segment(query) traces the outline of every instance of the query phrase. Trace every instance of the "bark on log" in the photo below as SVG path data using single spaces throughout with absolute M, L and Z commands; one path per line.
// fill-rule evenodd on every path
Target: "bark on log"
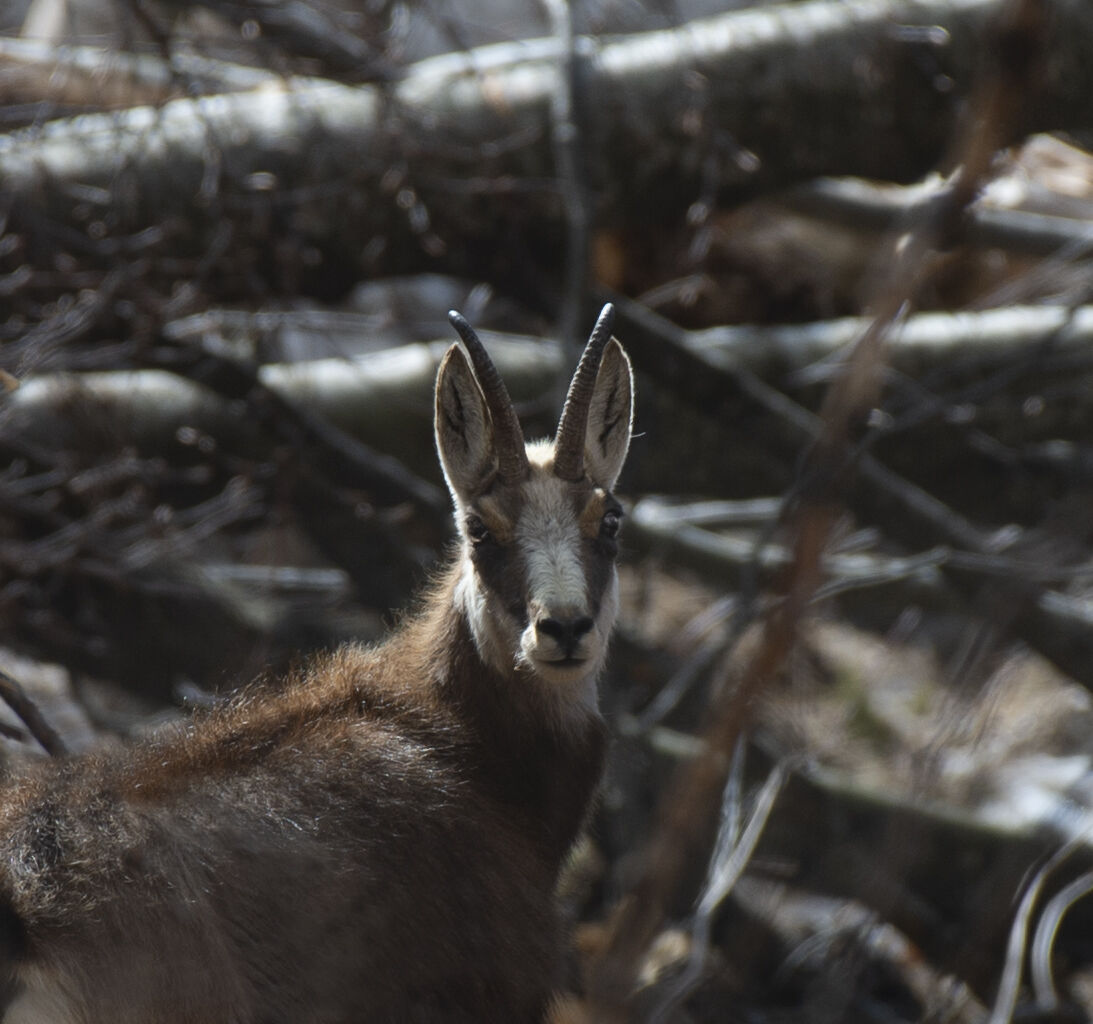
M 909 378 L 981 379 L 1016 365 L 1030 364 L 1022 380 L 1058 377 L 1072 383 L 1077 375 L 1093 374 L 1093 305 L 1070 310 L 1051 306 L 1028 306 L 973 312 L 913 314 L 888 340 L 889 366 Z M 414 446 L 426 434 L 431 415 L 430 388 L 437 361 L 449 343 L 440 341 L 427 345 L 408 345 L 349 359 L 330 358 L 261 366 L 258 379 L 287 400 L 304 404 L 350 434 L 399 457 L 422 472 L 433 469 L 428 445 Z M 63 397 L 81 390 L 124 418 L 125 428 L 155 444 L 185 423 L 211 430 L 224 428 L 228 412 L 194 384 L 162 371 L 109 371 L 74 375 L 45 375 L 29 378 L 0 410 L 0 429 L 26 429 L 33 436 L 63 439 L 64 422 L 54 414 Z M 699 387 L 711 367 L 730 375 L 744 371 L 764 380 L 801 387 L 826 381 L 838 371 L 839 357 L 866 329 L 868 318 L 851 317 L 800 325 L 732 325 L 693 331 L 672 328 L 680 348 L 695 356 L 699 370 L 680 369 L 680 387 Z M 535 403 L 549 393 L 562 371 L 562 356 L 556 342 L 481 332 L 521 404 Z M 1087 437 L 1093 408 L 1055 398 L 1028 417 L 1007 419 L 1025 442 Z M 166 325 L 164 334 L 201 343 L 206 333 L 227 352 L 254 359 L 259 351 L 245 339 L 250 329 L 226 310 Z M 321 314 L 271 313 L 266 317 L 240 313 L 239 320 L 258 321 L 254 329 L 288 323 L 299 340 L 315 331 L 325 345 L 332 330 L 361 331 L 366 321 L 348 316 L 345 326 L 324 320 Z M 641 334 L 634 335 L 633 347 L 654 360 L 640 367 L 663 381 L 661 363 L 669 354 L 644 348 Z M 795 429 L 787 440 L 796 445 L 802 435 Z
M 181 428 L 192 427 L 213 435 L 236 434 L 250 425 L 234 408 L 205 387 L 166 371 L 147 370 L 48 375 L 29 378 L 0 404 L 0 438 L 53 448 L 79 448 L 82 418 L 74 419 L 64 413 L 69 403 L 84 402 L 93 405 L 102 428 L 143 449 L 161 450 Z M 435 467 L 431 454 L 432 391 L 437 367 L 450 341 L 405 346 L 353 359 L 328 359 L 288 364 L 271 364 L 258 368 L 258 380 L 282 398 L 329 419 L 333 425 L 435 477 Z M 561 368 L 561 353 L 555 343 L 482 334 L 517 403 L 534 402 L 550 391 Z
M 823 179 L 788 190 L 780 199 L 785 206 L 811 216 L 838 223 L 861 230 L 889 231 L 911 222 L 929 200 L 920 187 L 902 190 L 851 179 Z M 969 211 L 960 239 L 966 244 L 982 247 L 993 247 L 1034 256 L 1062 256 L 1070 260 L 1086 257 L 1093 248 L 1093 236 L 1087 220 L 1074 216 L 1046 212 L 979 205 Z
M 34 104 L 33 120 L 42 120 L 40 104 L 70 106 L 97 111 L 129 108 L 140 105 L 158 105 L 186 95 L 243 91 L 279 81 L 277 74 L 263 69 L 231 64 L 186 53 L 174 54 L 169 62 L 159 57 L 108 52 L 91 46 L 55 46 L 40 41 L 0 37 L 0 105 Z
M 1081 356 L 1086 358 L 1086 369 L 1093 371 L 1093 307 L 1066 308 L 1059 306 L 1010 306 L 982 311 L 919 313 L 909 317 L 892 331 L 887 343 L 888 365 L 900 374 L 919 378 L 944 374 L 980 377 L 1026 357 L 1071 357 L 1064 372 L 1069 375 L 1082 368 Z M 691 351 L 729 370 L 741 368 L 775 381 L 791 374 L 797 384 L 830 380 L 838 371 L 837 357 L 863 335 L 871 320 L 867 317 L 848 317 L 799 325 L 723 326 L 684 333 L 684 342 Z

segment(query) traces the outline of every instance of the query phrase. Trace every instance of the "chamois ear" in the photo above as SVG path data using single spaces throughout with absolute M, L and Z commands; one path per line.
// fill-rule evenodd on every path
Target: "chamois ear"
M 435 432 L 437 447 L 443 471 L 454 500 L 458 504 L 467 502 L 482 491 L 496 471 L 497 465 L 492 426 L 484 397 L 465 356 L 458 345 L 452 345 L 443 359 L 437 377 L 435 395 Z
M 592 480 L 609 491 L 614 487 L 627 455 L 631 432 L 633 391 L 631 363 L 620 342 L 612 338 L 606 346 L 599 369 L 589 411 L 585 442 L 585 460 L 587 476 Z

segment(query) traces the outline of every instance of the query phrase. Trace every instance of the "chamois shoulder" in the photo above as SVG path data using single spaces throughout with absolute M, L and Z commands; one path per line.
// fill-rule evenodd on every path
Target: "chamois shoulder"
M 317 657 L 280 684 L 254 684 L 219 706 L 198 712 L 188 723 L 164 727 L 138 743 L 69 759 L 44 762 L 0 795 L 0 894 L 32 919 L 45 920 L 95 905 L 129 885 L 159 895 L 166 880 L 196 895 L 206 884 L 201 878 L 228 870 L 218 862 L 233 851 L 253 849 L 263 857 L 290 857 L 302 863 L 357 856 L 381 842 L 393 823 L 440 820 L 445 828 L 470 812 L 469 798 L 450 759 L 438 758 L 428 736 L 444 729 L 427 703 L 385 687 L 399 646 L 397 638 L 378 648 L 350 646 Z
M 188 724 L 156 735 L 134 751 L 142 789 L 154 791 L 184 783 L 187 777 L 200 778 L 249 770 L 268 760 L 330 758 L 341 749 L 344 756 L 365 758 L 389 755 L 393 745 L 413 746 L 435 732 L 448 730 L 441 706 L 430 696 L 423 669 L 405 632 L 400 632 L 379 647 L 347 645 L 335 651 L 316 655 L 282 682 L 252 684 L 220 706 L 198 712 Z
M 335 651 L 317 654 L 283 680 L 254 682 L 212 708 L 198 710 L 188 721 L 164 726 L 138 742 L 70 759 L 41 762 L 0 799 L 0 829 L 33 802 L 70 799 L 74 791 L 84 791 L 85 800 L 108 798 L 143 803 L 178 797 L 195 788 L 205 790 L 235 775 L 282 769 L 287 761 L 296 760 L 302 775 L 308 762 L 344 758 L 381 762 L 400 746 L 407 756 L 418 745 L 413 737 L 444 728 L 437 707 L 406 674 L 403 633 L 398 633 L 379 646 L 347 645 Z

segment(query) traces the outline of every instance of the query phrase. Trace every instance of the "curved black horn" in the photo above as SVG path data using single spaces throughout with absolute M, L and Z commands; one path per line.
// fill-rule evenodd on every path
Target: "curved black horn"
M 507 389 L 499 373 L 469 322 L 458 311 L 452 310 L 448 314 L 449 321 L 460 337 L 470 356 L 478 383 L 483 393 L 492 421 L 500 477 L 505 482 L 516 482 L 528 476 L 529 467 L 522 430 Z
M 580 480 L 584 474 L 584 449 L 589 409 L 604 348 L 611 337 L 614 320 L 614 307 L 609 302 L 602 309 L 572 380 L 559 422 L 555 444 L 554 472 L 560 478 L 573 481 Z

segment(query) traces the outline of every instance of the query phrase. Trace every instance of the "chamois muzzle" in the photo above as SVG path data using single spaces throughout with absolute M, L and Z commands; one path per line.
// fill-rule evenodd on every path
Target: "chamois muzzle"
M 557 647 L 561 660 L 569 661 L 577 658 L 582 640 L 594 629 L 594 620 L 586 615 L 571 617 L 540 617 L 535 623 L 535 627 L 538 632 L 552 639 Z
M 589 411 L 604 349 L 611 337 L 614 320 L 614 307 L 609 303 L 604 306 L 594 327 L 570 386 L 556 433 L 554 471 L 559 478 L 574 482 L 582 479 L 585 473 L 584 452 Z
M 485 399 L 493 427 L 495 450 L 498 462 L 498 473 L 503 483 L 517 483 L 527 478 L 530 471 L 522 430 L 515 409 L 503 380 L 476 333 L 466 319 L 458 311 L 452 310 L 448 313 L 449 321 L 460 337 L 471 359 L 477 380 Z

